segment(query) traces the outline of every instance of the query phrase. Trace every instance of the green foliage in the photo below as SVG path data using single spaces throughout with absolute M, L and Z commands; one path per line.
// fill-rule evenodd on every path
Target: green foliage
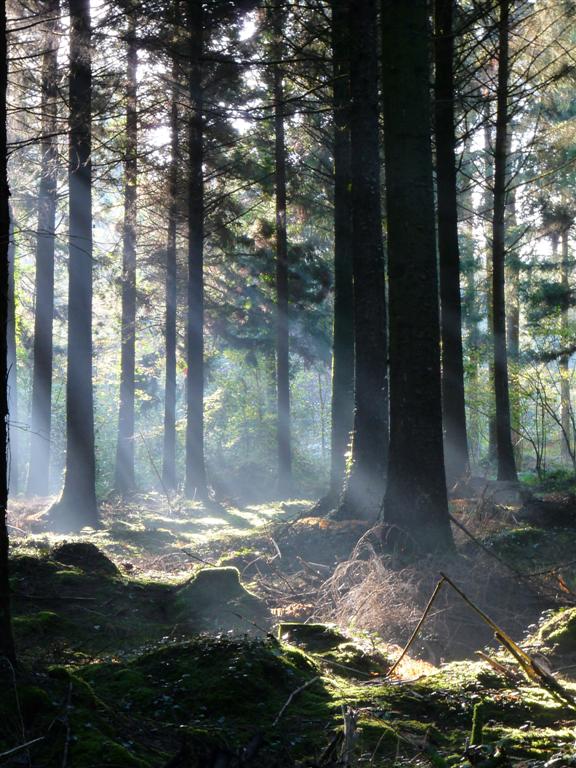
M 522 478 L 522 482 L 539 493 L 548 494 L 557 492 L 573 494 L 576 490 L 576 477 L 573 471 L 566 469 L 559 468 L 542 473 L 540 477 L 536 475 L 526 473 Z

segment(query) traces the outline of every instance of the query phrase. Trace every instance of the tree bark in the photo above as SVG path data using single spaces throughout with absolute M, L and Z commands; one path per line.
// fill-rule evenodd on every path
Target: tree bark
M 283 69 L 277 62 L 274 66 L 274 87 L 275 173 L 276 221 L 276 355 L 278 490 L 280 496 L 289 496 L 292 489 L 292 469 L 290 397 L 289 334 L 289 303 L 286 180 L 286 162 L 284 117 Z M 283 10 L 283 0 L 276 0 L 273 11 L 274 58 L 278 62 L 282 60 L 283 50 L 282 42 Z
M 88 526 L 100 526 L 95 489 L 95 461 L 92 368 L 92 193 L 91 144 L 91 100 L 92 93 L 90 0 L 70 0 L 69 149 L 69 261 L 68 332 L 66 402 L 66 466 L 63 491 L 60 499 L 52 508 L 50 517 L 54 528 L 62 530 L 73 530 Z
M 58 130 L 57 103 L 58 94 L 59 0 L 51 0 L 46 10 L 42 72 L 42 129 L 40 182 L 38 196 L 38 228 L 36 248 L 35 306 L 32 392 L 30 432 L 30 459 L 27 486 L 28 495 L 46 496 L 49 492 L 49 469 L 50 457 L 53 348 L 55 223 L 57 202 L 58 148 L 56 135 Z
M 429 78 L 428 10 L 426 0 L 416 0 L 408 5 L 390 0 L 383 0 L 383 77 L 387 208 L 390 339 L 390 454 L 384 509 L 385 544 L 410 552 L 428 552 L 451 547 L 452 541 L 448 512 L 443 450 L 439 312 L 433 189 Z
M 512 367 L 511 388 L 511 423 L 514 451 L 517 467 L 521 467 L 522 455 L 521 414 L 520 393 L 518 387 L 518 377 L 520 361 L 520 261 L 514 250 L 516 246 L 517 227 L 516 195 L 514 189 L 510 189 L 508 196 L 506 214 L 508 242 L 506 264 L 507 302 L 508 309 L 506 321 L 506 333 L 508 346 L 509 360 Z M 509 131 L 508 148 L 508 153 L 510 156 L 512 131 Z
M 562 434 L 561 447 L 561 456 L 564 463 L 573 465 L 573 452 L 572 447 L 573 439 L 572 416 L 570 385 L 569 355 L 561 355 L 559 362 L 560 373 L 561 419 Z M 568 300 L 570 285 L 569 247 L 568 240 L 569 231 L 566 227 L 561 234 L 562 261 L 561 266 L 561 283 L 565 294 L 561 314 L 561 346 L 566 346 L 569 335 Z
M 207 499 L 208 495 L 204 456 L 204 422 L 203 418 L 204 376 L 204 296 L 203 273 L 204 216 L 203 147 L 203 101 L 201 60 L 203 48 L 203 13 L 201 0 L 188 0 L 189 68 L 189 139 L 188 223 L 189 227 L 188 262 L 187 357 L 187 402 L 185 494 L 187 498 Z
M 9 455 L 8 468 L 8 483 L 11 497 L 20 491 L 20 446 L 18 420 L 17 350 L 16 337 L 16 324 L 15 267 L 16 246 L 14 236 L 14 229 L 11 211 L 9 209 L 10 221 L 8 255 L 9 272 L 8 281 L 7 353 L 7 366 L 8 408 L 10 416 L 8 424 Z
M 388 441 L 387 329 L 384 259 L 382 236 L 378 82 L 375 74 L 378 69 L 377 14 L 375 0 L 362 0 L 349 5 L 351 40 L 351 133 L 354 312 L 355 372 L 355 404 L 351 464 L 336 517 L 375 520 L 378 516 L 384 494 Z
M 0 7 L 0 323 L 5 331 L 0 334 L 0 528 L 0 655 L 8 658 L 11 662 L 15 662 L 15 651 L 12 633 L 10 601 L 9 562 L 9 545 L 7 523 L 8 485 L 8 416 L 7 367 L 7 341 L 9 262 L 9 248 L 10 232 L 9 191 L 7 171 L 7 138 L 6 121 L 7 117 L 6 98 L 8 72 L 7 63 L 6 14 L 6 3 L 2 0 Z
M 494 383 L 496 415 L 497 476 L 500 481 L 517 481 L 515 460 L 511 436 L 511 427 L 506 330 L 505 283 L 505 229 L 508 108 L 509 50 L 509 0 L 500 0 L 499 37 L 498 51 L 497 108 L 494 164 L 494 208 L 492 230 L 492 282 L 493 304 Z
M 441 327 L 442 351 L 442 386 L 445 439 L 444 438 L 446 471 L 449 486 L 469 473 L 469 459 L 465 404 L 460 277 L 460 257 L 458 235 L 457 183 L 455 148 L 456 142 L 454 108 L 453 43 L 453 0 L 435 0 L 435 122 L 438 236 L 440 275 Z
M 474 234 L 475 208 L 474 204 L 473 185 L 467 177 L 462 183 L 463 187 L 459 194 L 459 203 L 461 210 L 461 236 L 460 245 L 461 263 L 465 265 L 464 270 L 466 283 L 462 299 L 463 304 L 462 311 L 467 337 L 466 349 L 468 356 L 466 387 L 467 399 L 470 404 L 467 422 L 467 432 L 470 464 L 478 464 L 481 454 L 481 441 L 483 417 L 478 406 L 481 395 L 480 376 L 480 361 L 482 345 L 479 323 L 482 318 L 480 307 L 483 302 L 484 293 L 481 289 L 481 264 L 477 254 Z M 463 164 L 468 165 L 471 161 L 471 138 L 465 142 Z
M 138 61 L 135 18 L 130 17 L 127 42 L 126 123 L 126 144 L 124 164 L 125 172 L 123 245 L 121 332 L 121 359 L 119 415 L 115 470 L 114 489 L 121 495 L 129 494 L 135 490 L 135 369 L 136 292 L 137 199 L 138 143 L 137 67 Z
M 348 0 L 338 0 L 332 4 L 333 94 L 334 133 L 333 138 L 334 198 L 334 304 L 331 419 L 331 454 L 330 479 L 328 496 L 332 505 L 338 498 L 341 491 L 346 469 L 346 458 L 354 417 L 354 337 L 353 292 L 351 190 L 350 94 L 349 63 L 350 49 Z
M 493 325 L 493 301 L 492 232 L 494 197 L 494 167 L 493 144 L 493 126 L 490 111 L 490 102 L 487 98 L 485 106 L 483 137 L 484 137 L 484 168 L 485 190 L 483 204 L 483 219 L 485 239 L 486 279 L 486 315 L 488 327 L 491 333 Z M 488 378 L 489 392 L 488 415 L 488 440 L 487 457 L 488 463 L 491 467 L 496 461 L 497 450 L 496 445 L 496 420 L 494 396 L 494 356 L 488 353 Z
M 166 253 L 165 302 L 165 392 L 162 483 L 167 490 L 174 490 L 177 484 L 176 475 L 176 339 L 177 283 L 177 256 L 176 249 L 177 227 L 177 200 L 179 159 L 180 153 L 178 123 L 178 91 L 179 69 L 175 56 L 172 71 L 172 87 L 170 121 L 171 143 L 171 157 L 169 171 L 169 186 L 168 227 Z

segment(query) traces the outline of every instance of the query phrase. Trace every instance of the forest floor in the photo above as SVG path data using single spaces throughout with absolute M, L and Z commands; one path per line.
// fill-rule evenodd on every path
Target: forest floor
M 66 768 L 99 766 L 200 767 L 253 766 L 392 766 L 411 765 L 549 768 L 576 765 L 576 676 L 576 567 L 574 560 L 576 501 L 569 493 L 548 494 L 523 506 L 497 504 L 485 498 L 452 501 L 457 551 L 448 557 L 400 565 L 381 556 L 380 531 L 360 521 L 338 522 L 313 516 L 308 499 L 243 506 L 192 503 L 151 493 L 123 501 L 111 499 L 102 504 L 103 529 L 74 536 L 53 534 L 45 529 L 46 499 L 15 500 L 10 511 L 15 629 L 21 669 L 0 668 L 0 765 L 60 766 Z M 446 573 L 472 603 L 467 603 L 449 584 L 443 584 L 402 665 L 388 673 L 419 621 L 441 573 Z M 530 654 L 523 669 L 504 647 L 510 636 Z

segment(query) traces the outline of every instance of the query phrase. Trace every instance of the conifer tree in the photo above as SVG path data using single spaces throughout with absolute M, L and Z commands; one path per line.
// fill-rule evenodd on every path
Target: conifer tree
M 350 3 L 351 55 L 351 130 L 353 261 L 354 293 L 355 401 L 351 464 L 336 517 L 375 520 L 378 515 L 384 491 L 388 441 L 388 394 L 386 324 L 386 299 L 381 214 L 379 140 L 379 114 L 378 85 L 374 73 L 377 69 L 377 14 L 374 0 Z
M 178 207 L 177 203 L 178 179 L 180 156 L 178 97 L 179 78 L 180 70 L 176 55 L 173 56 L 170 115 L 171 158 L 168 174 L 168 218 L 165 271 L 165 391 L 163 445 L 162 483 L 169 492 L 177 487 L 176 466 L 176 352 L 177 330 L 176 326 L 177 310 L 177 255 L 176 251 Z
M 494 208 L 492 226 L 492 297 L 493 301 L 492 324 L 494 351 L 494 380 L 498 479 L 504 481 L 515 481 L 517 477 L 514 453 L 512 444 L 506 330 L 505 285 L 505 259 L 506 251 L 505 220 L 506 206 L 508 127 L 509 37 L 509 0 L 499 0 L 497 102 L 494 161 Z
M 9 563 L 8 559 L 9 547 L 7 521 L 8 493 L 8 415 L 7 380 L 7 350 L 6 331 L 8 319 L 9 240 L 10 234 L 9 190 L 7 170 L 7 119 L 6 98 L 8 74 L 7 60 L 6 7 L 4 0 L 0 4 L 0 327 L 4 328 L 4 333 L 0 333 L 0 657 L 5 657 L 14 663 L 15 651 L 12 633 L 10 599 Z
M 443 453 L 438 286 L 434 216 L 429 79 L 429 35 L 427 1 L 418 0 L 408 5 L 384 0 L 382 24 L 384 109 L 390 327 L 390 450 L 384 515 L 386 541 L 408 550 L 431 551 L 451 546 L 452 540 L 449 518 Z
M 136 21 L 133 10 L 128 21 L 127 42 L 126 117 L 124 175 L 123 265 L 122 269 L 121 354 L 119 416 L 114 485 L 115 490 L 122 495 L 132 493 L 136 488 L 134 460 L 135 448 L 135 352 L 136 330 L 136 276 L 138 133 L 137 73 L 138 55 L 136 36 Z
M 187 364 L 186 387 L 187 414 L 186 431 L 186 462 L 185 493 L 188 498 L 206 499 L 208 495 L 204 455 L 204 223 L 204 194 L 203 161 L 204 150 L 202 62 L 204 33 L 203 8 L 201 0 L 188 0 L 186 9 L 188 42 L 188 194 L 188 256 L 187 309 Z
M 453 0 L 435 0 L 435 117 L 436 163 L 441 316 L 443 413 L 444 418 L 446 471 L 450 483 L 465 476 L 469 470 L 469 463 L 464 384 L 464 367 L 462 337 L 462 317 L 460 287 L 460 259 L 458 233 L 457 178 L 456 157 L 454 63 Z
M 100 523 L 96 498 L 96 471 L 94 433 L 94 407 L 92 373 L 92 271 L 93 267 L 92 238 L 92 144 L 91 125 L 92 113 L 91 28 L 89 0 L 70 0 L 69 124 L 69 260 L 66 407 L 66 465 L 63 490 L 60 498 L 52 507 L 50 517 L 54 528 L 64 530 L 79 529 L 85 526 L 97 527 Z
M 27 489 L 29 495 L 46 496 L 49 492 L 49 474 L 51 429 L 53 346 L 55 226 L 57 202 L 58 152 L 57 140 L 58 128 L 58 96 L 59 0 L 49 0 L 44 11 L 45 15 L 44 50 L 42 60 L 41 106 L 42 120 L 41 165 L 38 198 L 38 226 L 36 250 L 35 309 L 32 396 L 30 427 L 30 456 Z
M 289 315 L 287 216 L 286 179 L 286 156 L 284 126 L 284 103 L 282 58 L 283 52 L 282 40 L 284 15 L 283 10 L 283 0 L 275 0 L 273 11 L 273 55 L 276 62 L 274 66 L 274 139 L 276 225 L 275 229 L 276 261 L 276 363 L 277 419 L 278 478 L 278 491 L 281 496 L 289 496 L 292 485 L 292 459 L 290 413 Z
M 326 506 L 331 509 L 340 494 L 345 474 L 345 459 L 353 423 L 354 385 L 354 336 L 352 251 L 353 239 L 351 205 L 350 85 L 349 62 L 350 47 L 348 0 L 338 0 L 333 3 L 331 24 L 333 67 L 333 119 L 334 227 L 334 306 L 332 374 L 330 483 Z

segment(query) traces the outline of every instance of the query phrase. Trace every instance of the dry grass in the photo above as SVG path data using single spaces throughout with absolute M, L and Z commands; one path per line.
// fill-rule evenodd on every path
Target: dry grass
M 390 557 L 383 556 L 379 548 L 381 528 L 377 525 L 361 538 L 348 560 L 340 563 L 319 590 L 314 615 L 317 619 L 376 633 L 385 643 L 405 643 L 416 626 L 441 574 L 445 573 L 481 608 L 507 632 L 520 640 L 528 625 L 537 620 L 543 610 L 550 606 L 550 599 L 537 587 L 517 578 L 514 573 L 477 547 L 463 546 L 463 538 L 459 534 L 457 553 L 446 557 L 429 557 L 406 567 L 396 567 Z M 464 658 L 492 641 L 492 633 L 481 620 L 448 585 L 444 585 L 411 652 L 435 664 L 445 659 Z

